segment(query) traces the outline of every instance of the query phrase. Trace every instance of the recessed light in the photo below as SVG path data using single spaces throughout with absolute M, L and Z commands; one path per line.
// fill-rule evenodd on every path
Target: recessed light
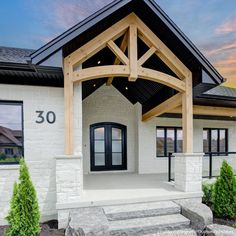
M 96 87 L 96 84 L 93 84 L 93 87 Z
M 97 63 L 97 64 L 101 64 L 101 63 L 100 59 Z
M 128 87 L 126 85 L 125 89 L 128 90 Z

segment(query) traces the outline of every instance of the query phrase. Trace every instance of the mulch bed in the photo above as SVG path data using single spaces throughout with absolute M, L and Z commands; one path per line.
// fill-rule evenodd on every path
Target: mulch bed
M 41 229 L 40 236 L 63 236 L 65 235 L 65 231 L 64 229 L 60 229 L 59 231 L 58 227 L 58 223 L 57 220 L 52 220 L 47 222 L 46 222 L 42 224 L 41 225 Z M 0 236 L 3 236 L 4 234 L 4 230 L 7 229 L 7 226 L 0 226 Z
M 225 225 L 233 227 L 233 224 L 236 224 L 236 218 L 234 219 L 228 219 L 218 218 L 214 217 L 213 222 L 216 224 Z

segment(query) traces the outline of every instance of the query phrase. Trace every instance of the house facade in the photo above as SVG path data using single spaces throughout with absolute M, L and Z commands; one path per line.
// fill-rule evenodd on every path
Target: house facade
M 39 49 L 35 50 L 0 47 L 0 153 L 11 150 L 2 149 L 7 138 L 14 148 L 22 149 L 20 153 L 7 154 L 16 159 L 5 161 L 0 159 L 0 223 L 4 225 L 4 218 L 7 214 L 14 181 L 18 175 L 17 157 L 23 155 L 29 167 L 31 176 L 37 191 L 43 221 L 58 218 L 60 227 L 65 227 L 71 210 L 81 207 L 136 202 L 190 198 L 200 200 L 202 196 L 201 185 L 203 176 L 209 174 L 209 164 L 214 175 L 218 175 L 221 162 L 225 158 L 236 170 L 236 155 L 228 153 L 235 151 L 236 131 L 236 90 L 220 86 L 226 81 L 159 7 L 153 0 L 122 0 L 115 1 L 70 29 Z M 168 184 L 168 173 L 175 179 Z M 213 158 L 210 165 L 209 152 Z

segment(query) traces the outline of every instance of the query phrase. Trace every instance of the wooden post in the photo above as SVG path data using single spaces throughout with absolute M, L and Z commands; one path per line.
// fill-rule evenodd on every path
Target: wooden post
M 131 24 L 129 30 L 129 43 L 128 52 L 130 64 L 130 75 L 128 79 L 130 81 L 136 81 L 136 80 L 138 77 L 137 60 L 138 62 L 137 42 L 137 27 L 135 24 Z
M 65 154 L 68 155 L 72 155 L 73 153 L 74 146 L 73 139 L 73 92 L 73 86 L 72 77 L 73 69 L 70 61 L 70 57 L 64 59 L 64 102 L 65 130 Z
M 182 93 L 182 118 L 183 136 L 183 153 L 193 153 L 193 108 L 192 81 L 192 74 L 191 71 L 184 81 L 186 87 L 185 92 Z

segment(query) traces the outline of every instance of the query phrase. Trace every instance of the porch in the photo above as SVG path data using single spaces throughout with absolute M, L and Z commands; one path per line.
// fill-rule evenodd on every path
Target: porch
M 202 196 L 201 192 L 184 192 L 176 189 L 173 182 L 167 182 L 167 174 L 148 174 L 126 173 L 96 173 L 94 174 L 84 175 L 84 186 L 81 201 L 77 205 L 77 207 L 86 206 L 101 206 L 115 204 L 146 202 L 159 201 L 163 201 L 180 199 L 189 198 L 200 199 Z

